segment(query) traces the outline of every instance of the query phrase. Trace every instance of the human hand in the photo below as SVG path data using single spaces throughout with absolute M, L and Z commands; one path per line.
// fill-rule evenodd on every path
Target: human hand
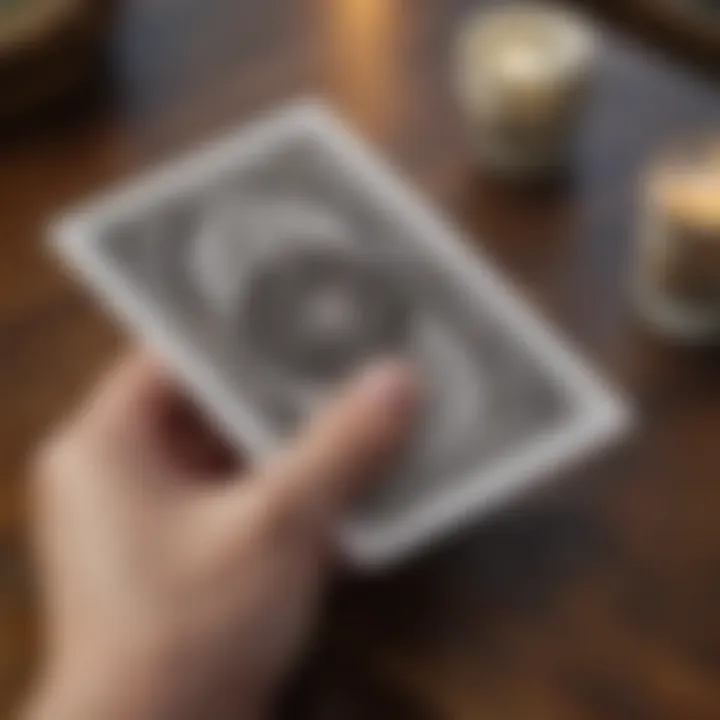
M 131 357 L 101 383 L 86 406 L 40 452 L 34 495 L 37 549 L 46 606 L 47 661 L 27 716 L 33 720 L 181 720 L 265 717 L 272 712 L 273 698 L 311 633 L 326 577 L 333 564 L 335 532 L 349 499 L 398 449 L 411 425 L 417 393 L 412 371 L 396 361 L 378 363 L 344 389 L 283 453 L 255 469 L 241 469 L 164 371 L 148 357 Z

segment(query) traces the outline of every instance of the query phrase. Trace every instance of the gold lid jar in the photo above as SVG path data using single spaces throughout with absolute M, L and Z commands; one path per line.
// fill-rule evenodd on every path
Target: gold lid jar
M 636 263 L 636 282 L 643 315 L 657 328 L 675 337 L 699 341 L 720 338 L 720 137 L 702 139 L 675 149 L 653 164 L 643 182 L 641 201 L 641 228 Z
M 487 169 L 520 177 L 537 176 L 567 164 L 581 108 L 595 65 L 597 41 L 590 25 L 565 9 L 533 3 L 517 3 L 479 12 L 466 20 L 458 37 L 456 80 L 459 100 L 468 122 L 477 159 Z

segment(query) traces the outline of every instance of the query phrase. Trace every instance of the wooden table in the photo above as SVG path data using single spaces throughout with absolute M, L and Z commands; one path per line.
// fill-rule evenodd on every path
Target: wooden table
M 405 568 L 381 578 L 339 584 L 314 654 L 305 666 L 289 715 L 316 719 L 369 717 L 528 720 L 594 718 L 720 718 L 720 370 L 717 353 L 675 349 L 647 335 L 634 320 L 625 284 L 633 239 L 635 179 L 647 156 L 670 138 L 720 122 L 720 90 L 667 61 L 609 33 L 602 80 L 595 96 L 574 179 L 567 187 L 539 194 L 499 188 L 473 174 L 448 82 L 452 39 L 464 11 L 483 3 L 455 0 L 269 0 L 233 3 L 225 0 L 135 0 L 124 3 L 113 47 L 114 77 L 101 97 L 73 115 L 4 141 L 0 149 L 0 638 L 0 714 L 6 715 L 35 657 L 35 593 L 22 538 L 25 455 L 48 424 L 63 414 L 124 341 L 80 290 L 65 280 L 42 251 L 44 226 L 56 211 L 97 188 L 168 157 L 288 97 L 309 91 L 327 96 L 353 125 L 490 250 L 525 293 L 636 401 L 641 419 L 637 435 L 617 454 L 576 473 L 552 493 L 520 505 Z

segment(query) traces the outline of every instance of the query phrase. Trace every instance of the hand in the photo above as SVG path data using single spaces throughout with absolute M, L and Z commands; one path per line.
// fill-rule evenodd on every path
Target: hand
M 403 441 L 411 423 L 417 392 L 412 374 L 403 364 L 389 361 L 376 365 L 344 389 L 287 450 L 260 467 L 241 472 L 227 448 L 214 436 L 163 369 L 145 357 L 132 357 L 102 382 L 88 403 L 41 452 L 34 494 L 37 548 L 47 607 L 47 663 L 27 717 L 39 720 L 180 720 L 263 717 L 272 712 L 272 699 L 312 630 L 325 579 L 333 563 L 335 533 L 350 497 L 384 464 Z

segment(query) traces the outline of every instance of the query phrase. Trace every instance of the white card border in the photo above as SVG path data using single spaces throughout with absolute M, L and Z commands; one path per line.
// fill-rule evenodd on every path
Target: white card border
M 171 328 L 171 320 L 161 307 L 150 307 L 133 291 L 124 275 L 103 258 L 96 245 L 97 229 L 111 218 L 138 213 L 185 190 L 201 187 L 222 172 L 261 156 L 277 142 L 299 133 L 319 133 L 352 167 L 357 167 L 378 201 L 418 229 L 418 241 L 451 271 L 467 292 L 487 304 L 528 347 L 534 358 L 566 387 L 578 410 L 561 426 L 529 443 L 522 452 L 499 459 L 478 477 L 475 473 L 412 508 L 391 523 L 376 526 L 352 518 L 341 534 L 343 545 L 351 560 L 362 566 L 383 566 L 401 559 L 451 530 L 455 530 L 547 480 L 561 470 L 626 432 L 633 419 L 627 402 L 596 375 L 562 337 L 524 301 L 475 242 L 471 247 L 450 225 L 344 126 L 323 102 L 312 99 L 295 102 L 187 156 L 88 203 L 58 220 L 51 229 L 54 245 L 71 269 L 77 272 L 125 322 L 167 358 L 226 434 L 260 457 L 275 450 L 279 442 L 248 406 L 242 407 L 232 401 L 221 380 L 193 345 Z

